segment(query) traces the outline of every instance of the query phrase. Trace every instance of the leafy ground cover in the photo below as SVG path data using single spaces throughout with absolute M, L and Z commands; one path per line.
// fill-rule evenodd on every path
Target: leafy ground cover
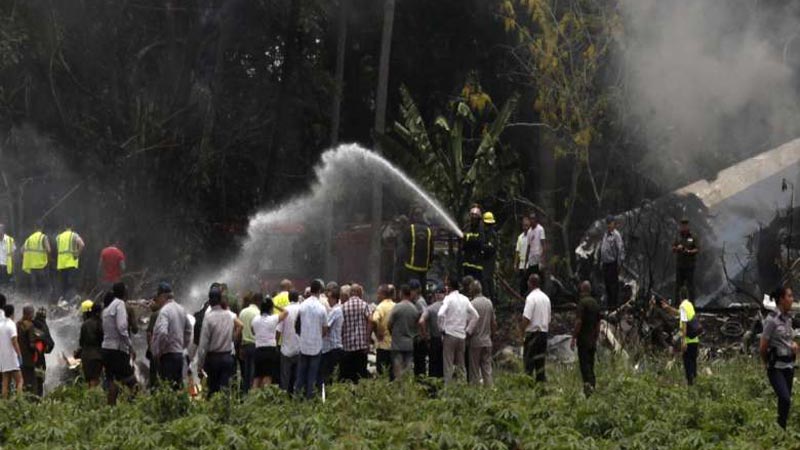
M 74 387 L 60 389 L 38 404 L 21 399 L 0 403 L 0 446 L 10 449 L 228 449 L 381 449 L 385 448 L 440 449 L 767 449 L 800 448 L 800 412 L 790 416 L 789 432 L 780 431 L 775 424 L 775 399 L 758 365 L 750 360 L 730 360 L 706 365 L 712 371 L 701 376 L 695 388 L 684 387 L 679 363 L 669 368 L 665 361 L 655 361 L 639 372 L 620 362 L 603 362 L 598 366 L 599 390 L 591 399 L 584 399 L 575 367 L 549 367 L 549 384 L 543 389 L 523 374 L 500 373 L 495 390 L 483 390 L 459 384 L 445 388 L 437 381 L 392 383 L 382 380 L 330 387 L 326 403 L 291 400 L 274 388 L 241 399 L 223 394 L 207 402 L 194 402 L 166 391 L 142 396 L 109 409 L 101 392 L 90 392 Z

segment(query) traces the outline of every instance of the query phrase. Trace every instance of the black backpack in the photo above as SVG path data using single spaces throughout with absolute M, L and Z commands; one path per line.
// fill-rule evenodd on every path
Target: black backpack
M 702 326 L 698 320 L 697 313 L 693 318 L 687 322 L 686 327 L 686 334 L 687 338 L 692 339 L 696 338 L 702 334 L 703 330 Z

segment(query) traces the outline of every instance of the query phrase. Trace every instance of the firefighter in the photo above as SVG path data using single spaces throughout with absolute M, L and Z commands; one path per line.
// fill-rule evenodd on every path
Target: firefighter
M 30 288 L 32 296 L 41 300 L 48 294 L 49 286 L 49 280 L 47 268 L 48 264 L 48 255 L 50 254 L 51 248 L 48 237 L 42 232 L 43 228 L 42 223 L 36 224 L 34 233 L 27 238 L 23 246 L 23 260 L 22 265 L 23 271 L 30 276 Z
M 411 212 L 409 223 L 403 235 L 403 247 L 405 255 L 403 262 L 404 276 L 399 280 L 401 284 L 408 284 L 412 280 L 417 280 L 424 291 L 427 280 L 427 273 L 430 267 L 433 256 L 433 231 L 430 226 L 425 223 L 422 208 L 416 207 Z
M 79 257 L 85 246 L 84 242 L 80 236 L 72 230 L 72 226 L 68 222 L 64 231 L 57 236 L 57 269 L 59 284 L 59 293 L 60 299 L 67 300 L 71 299 L 74 294 L 74 287 L 79 265 Z
M 474 204 L 470 211 L 470 219 L 468 225 L 465 227 L 461 251 L 462 276 L 470 276 L 479 281 L 483 281 L 483 271 L 484 267 L 483 252 L 485 238 L 484 227 L 480 208 Z
M 483 248 L 484 265 L 483 272 L 483 286 L 484 294 L 491 300 L 496 301 L 495 292 L 495 282 L 494 277 L 496 265 L 497 243 L 497 232 L 495 227 L 496 221 L 493 213 L 487 211 L 483 216 L 483 220 L 485 236 L 485 240 Z
M 8 285 L 12 280 L 14 268 L 14 258 L 16 250 L 15 240 L 10 236 L 5 233 L 5 226 L 0 223 L 0 286 Z
M 699 252 L 700 246 L 697 237 L 692 234 L 689 225 L 689 219 L 685 217 L 680 220 L 679 233 L 674 242 L 672 248 L 673 253 L 676 255 L 676 269 L 675 296 L 676 302 L 680 297 L 680 290 L 685 287 L 688 291 L 688 298 L 693 301 L 696 301 L 694 282 L 694 277 L 697 255 Z

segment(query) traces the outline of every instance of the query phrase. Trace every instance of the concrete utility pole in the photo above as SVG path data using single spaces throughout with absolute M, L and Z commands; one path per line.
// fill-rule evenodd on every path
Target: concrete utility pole
M 383 24 L 378 84 L 376 95 L 375 123 L 374 130 L 377 134 L 383 134 L 385 129 L 388 89 L 389 68 L 395 4 L 395 0 L 385 0 L 384 7 L 384 19 Z M 374 291 L 380 282 L 382 209 L 382 186 L 379 174 L 373 174 L 372 187 L 372 230 L 369 261 L 368 288 L 370 293 Z M 380 144 L 376 142 L 375 152 L 380 155 L 381 151 Z

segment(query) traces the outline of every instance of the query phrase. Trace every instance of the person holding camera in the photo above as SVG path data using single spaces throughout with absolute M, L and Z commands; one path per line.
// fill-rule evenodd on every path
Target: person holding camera
M 793 294 L 790 287 L 781 287 L 770 296 L 776 303 L 777 310 L 772 313 L 765 319 L 759 349 L 761 358 L 767 369 L 767 377 L 778 399 L 778 413 L 777 422 L 782 428 L 786 428 L 791 402 L 794 371 L 794 363 L 798 349 L 798 345 L 793 339 L 794 335 L 791 312 L 793 301 Z

